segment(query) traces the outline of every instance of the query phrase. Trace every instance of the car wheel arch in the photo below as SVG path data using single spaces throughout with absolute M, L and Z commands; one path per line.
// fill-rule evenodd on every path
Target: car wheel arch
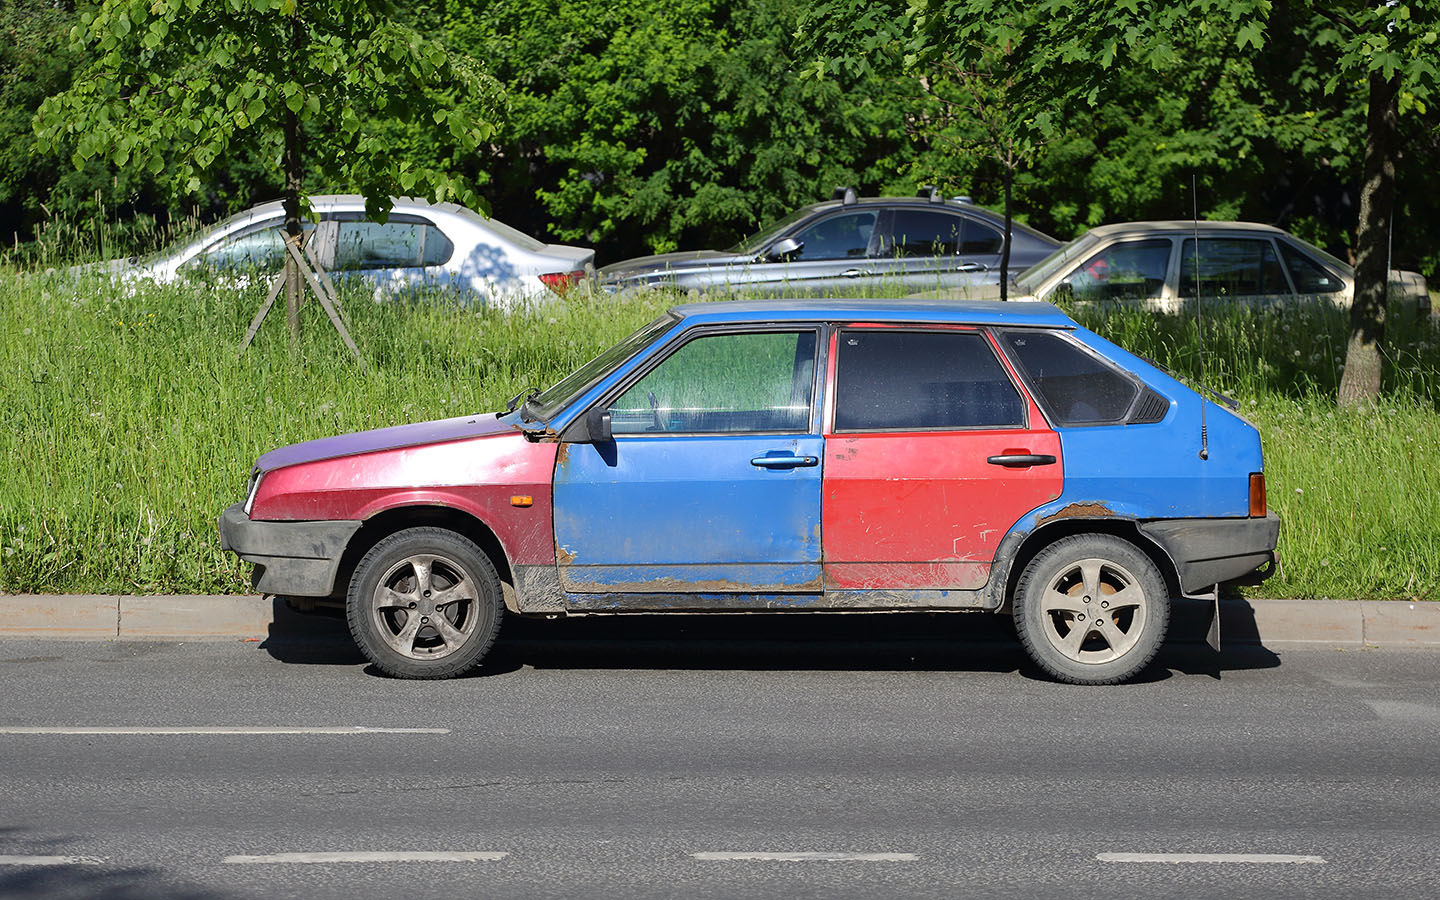
M 514 577 L 504 545 L 493 529 L 479 518 L 467 511 L 452 507 L 433 505 L 414 505 L 389 508 L 371 515 L 354 534 L 347 545 L 337 570 L 332 596 L 343 598 L 360 560 L 378 543 L 393 534 L 413 527 L 432 527 L 445 529 L 460 534 L 477 545 L 493 565 L 505 589 L 506 605 L 512 606 Z
M 1178 568 L 1165 549 L 1140 530 L 1138 520 L 1117 516 L 1097 517 L 1070 517 L 1045 523 L 1029 533 L 1012 531 L 1001 543 L 986 591 L 989 606 L 997 612 L 1009 613 L 1021 575 L 1030 561 L 1047 547 L 1064 537 L 1087 534 L 1101 534 L 1113 536 L 1131 543 L 1151 560 L 1159 570 L 1171 597 L 1181 596 Z

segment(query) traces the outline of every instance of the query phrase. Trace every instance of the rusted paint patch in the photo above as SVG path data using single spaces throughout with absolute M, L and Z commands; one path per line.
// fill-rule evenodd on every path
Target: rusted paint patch
M 556 466 L 562 466 L 567 464 L 570 451 L 570 444 L 562 441 L 557 448 L 556 461 Z
M 567 547 L 561 546 L 557 548 L 557 553 L 558 565 L 565 566 L 573 565 L 577 555 Z
M 1073 503 L 1050 515 L 1040 518 L 1037 524 L 1042 525 L 1055 520 L 1069 518 L 1084 518 L 1111 517 L 1115 514 L 1109 507 L 1102 502 L 1081 502 Z

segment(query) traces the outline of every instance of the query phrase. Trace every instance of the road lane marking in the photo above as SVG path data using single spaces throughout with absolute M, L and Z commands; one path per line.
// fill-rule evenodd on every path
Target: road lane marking
M 130 726 L 13 726 L 0 728 L 0 734 L 25 735 L 338 735 L 361 734 L 450 734 L 450 729 L 432 728 L 391 728 L 360 726 L 324 726 L 302 727 L 260 726 L 162 726 L 152 727 Z
M 690 855 L 697 860 L 716 861 L 781 861 L 788 862 L 813 861 L 909 862 L 918 859 L 917 854 L 911 853 L 877 852 L 840 852 L 818 851 L 780 852 L 748 852 L 697 852 Z
M 498 861 L 508 856 L 508 852 L 484 851 L 349 851 L 345 852 L 296 852 L 265 855 L 237 855 L 225 857 L 221 863 L 228 864 L 312 864 L 345 863 L 432 862 L 465 862 Z
M 75 856 L 35 856 L 13 855 L 0 855 L 0 865 L 15 866 L 50 866 L 73 865 L 100 865 L 104 860 L 95 857 Z
M 1118 863 L 1238 863 L 1261 864 L 1323 864 L 1326 860 L 1321 856 L 1305 855 L 1275 854 L 1203 853 L 1099 853 L 1096 858 L 1100 861 Z

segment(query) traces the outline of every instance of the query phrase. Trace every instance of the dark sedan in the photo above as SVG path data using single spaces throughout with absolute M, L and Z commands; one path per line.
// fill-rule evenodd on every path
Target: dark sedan
M 1004 238 L 1003 217 L 960 198 L 946 199 L 931 190 L 911 198 L 860 198 L 853 189 L 839 188 L 831 200 L 802 207 L 726 250 L 683 251 L 626 260 L 598 270 L 599 287 L 606 291 L 665 286 L 683 289 L 734 289 L 749 295 L 810 296 L 849 292 L 908 294 L 921 291 L 998 285 Z M 1013 222 L 1009 268 L 1012 275 L 1047 257 L 1061 242 L 1026 226 Z

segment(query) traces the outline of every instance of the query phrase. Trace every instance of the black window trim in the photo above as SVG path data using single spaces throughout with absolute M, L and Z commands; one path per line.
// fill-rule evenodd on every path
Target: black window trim
M 1123 368 L 1077 339 L 1073 327 L 1059 328 L 1044 326 L 1005 325 L 992 327 L 997 343 L 1023 382 L 1051 429 L 1109 427 L 1130 425 L 1148 390 L 1153 391 L 1168 402 L 1173 402 L 1173 398 L 1145 382 L 1132 372 Z M 1023 331 L 1052 333 L 1067 341 L 1136 387 L 1136 392 L 1122 416 L 1113 420 L 1061 425 L 1058 416 L 1041 392 L 1036 387 L 1032 376 L 1005 339 L 1005 333 Z
M 841 354 L 839 340 L 845 331 L 850 330 L 889 333 L 977 333 L 992 354 L 996 354 L 996 344 L 1001 342 L 987 337 L 988 327 L 962 323 L 896 323 L 892 325 L 883 322 L 834 324 L 831 328 L 837 352 L 835 394 L 831 408 L 826 411 L 827 433 L 837 435 L 890 434 L 922 433 L 931 434 L 966 433 L 997 431 L 1031 430 L 1027 391 L 1015 382 L 1020 369 L 1005 364 L 1008 359 L 997 356 L 996 361 L 1022 403 L 1022 423 L 1018 425 L 984 425 L 953 427 L 932 426 L 892 428 L 842 429 L 835 426 L 839 402 L 839 369 Z
M 615 433 L 615 441 L 634 439 L 707 437 L 821 435 L 817 414 L 822 401 L 828 362 L 829 329 L 824 322 L 804 322 L 730 323 L 718 325 L 698 325 L 685 329 L 657 354 L 604 393 L 575 418 L 574 422 L 582 422 L 591 409 L 608 409 L 611 404 L 687 344 L 700 338 L 728 334 L 761 334 L 813 332 L 816 336 L 815 360 L 812 373 L 810 411 L 805 430 L 766 431 L 680 432 Z

